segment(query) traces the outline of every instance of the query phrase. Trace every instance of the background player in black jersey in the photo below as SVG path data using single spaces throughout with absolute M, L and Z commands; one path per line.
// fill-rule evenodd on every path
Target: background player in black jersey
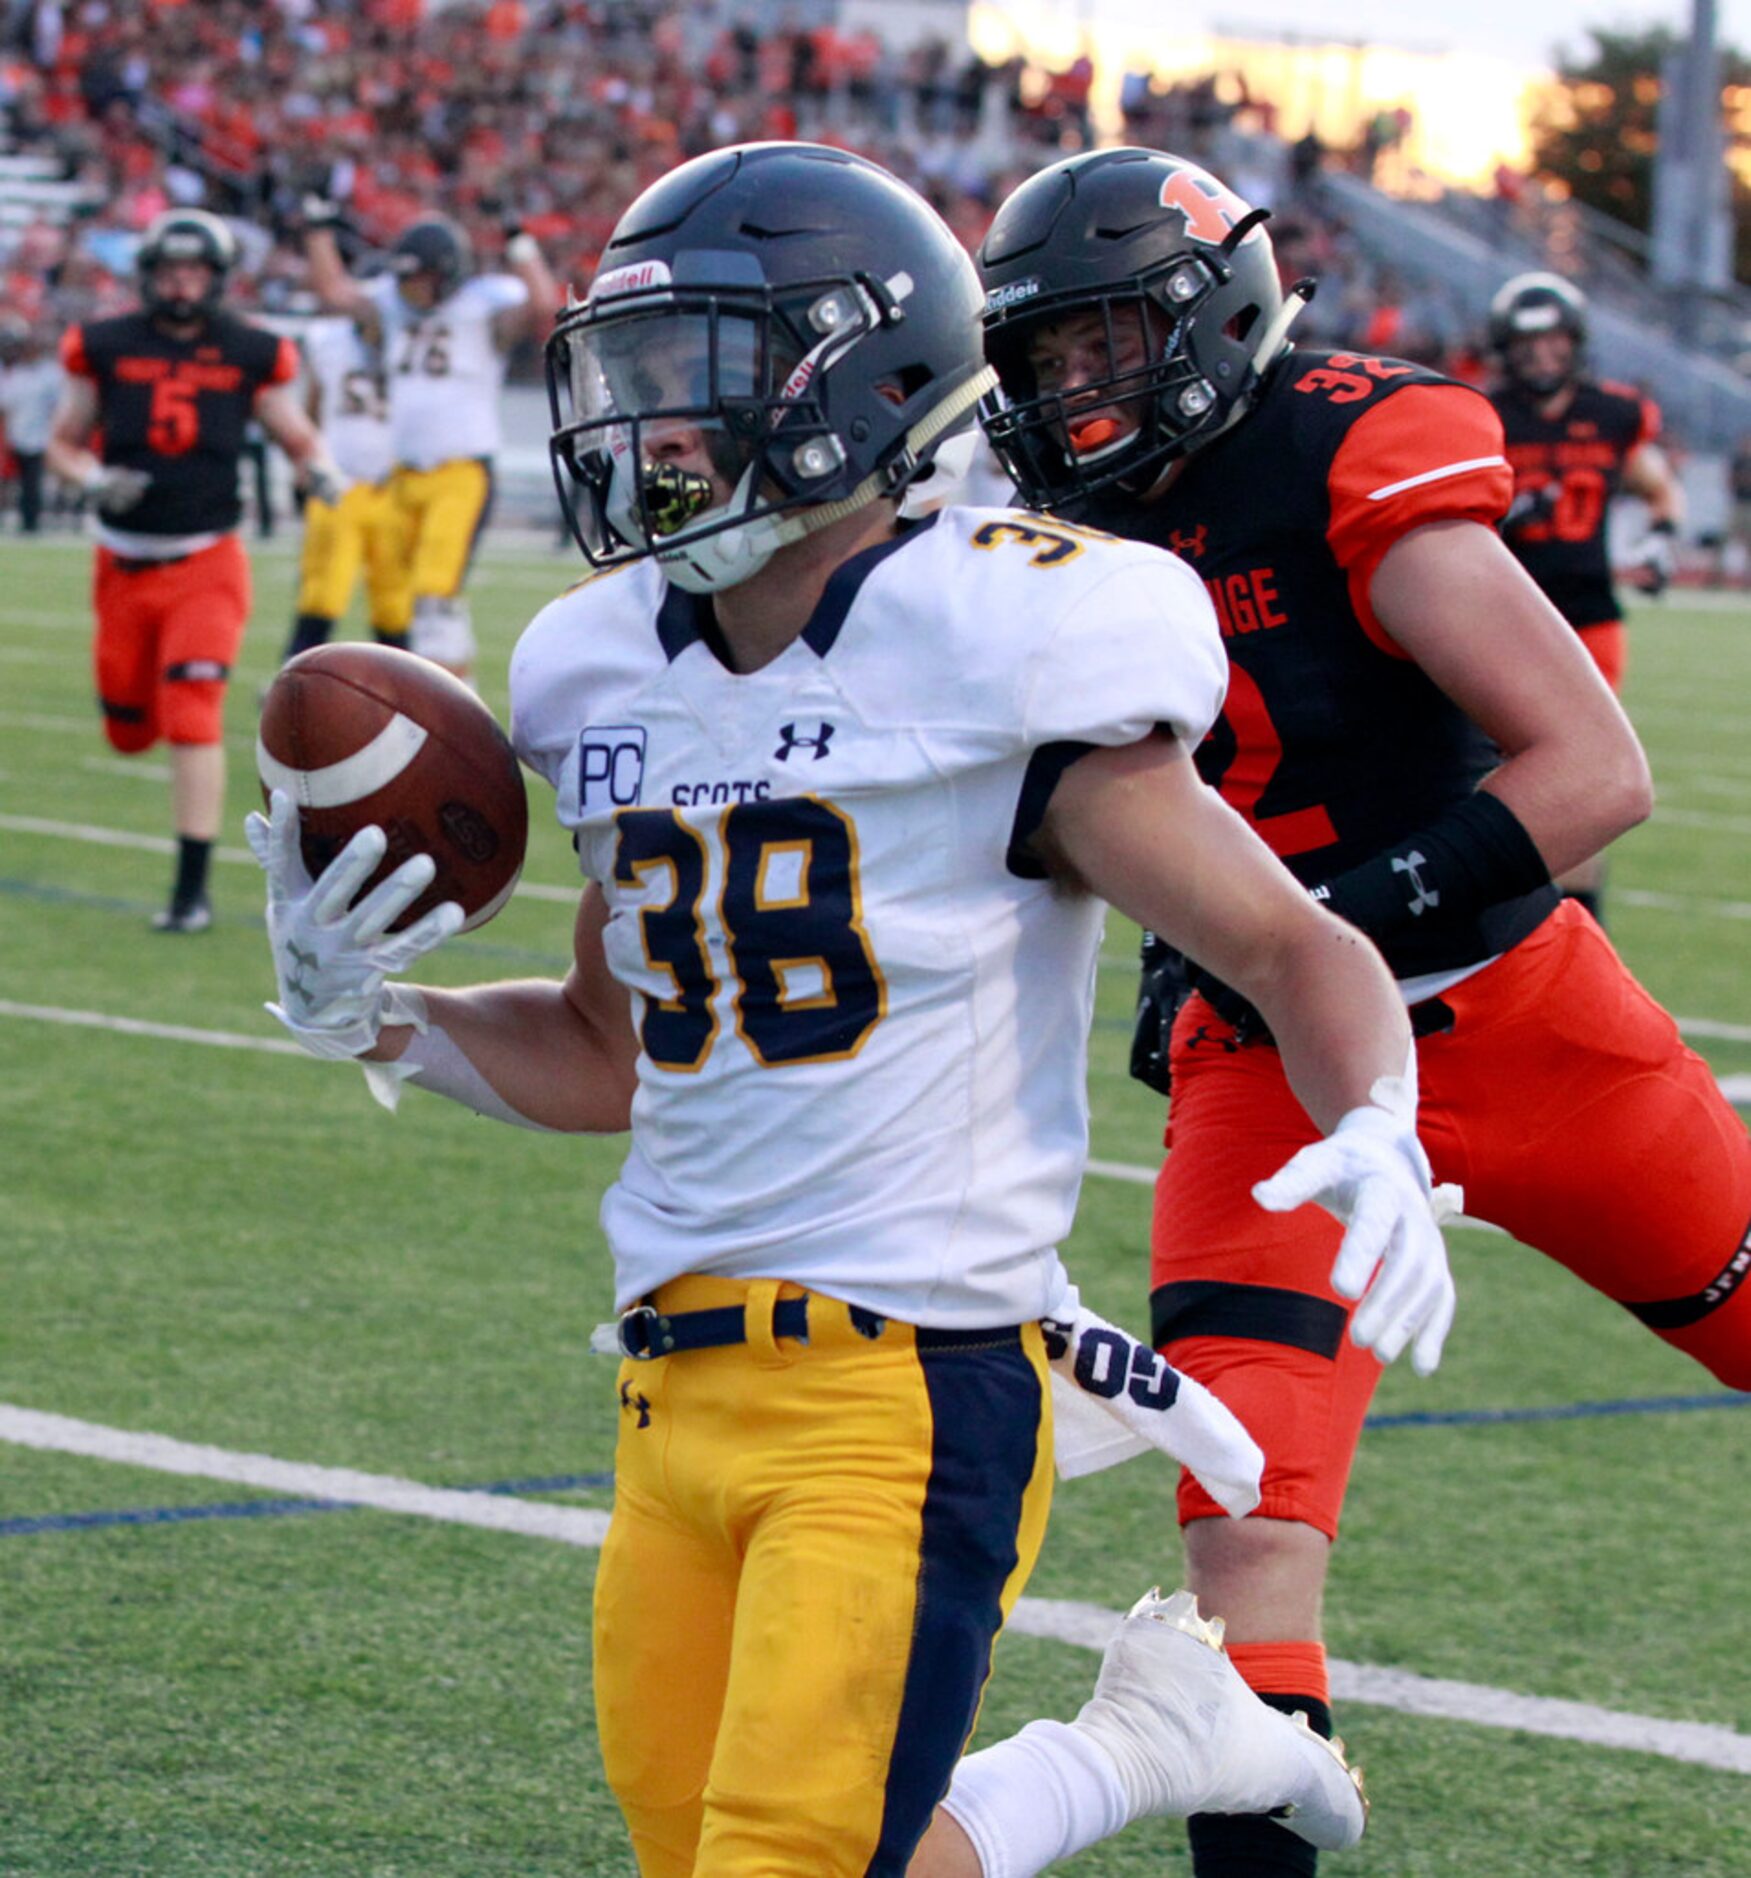
M 1734 1387 L 1751 1385 L 1751 1140 L 1711 1077 L 1580 908 L 1562 903 L 1551 881 L 1648 813 L 1647 766 L 1625 717 L 1570 629 L 1504 547 L 1495 527 L 1512 493 L 1499 420 L 1480 393 L 1400 360 L 1288 346 L 1289 317 L 1261 215 L 1196 166 L 1152 151 L 1109 149 L 1051 165 L 1002 204 L 982 248 L 988 350 L 1005 393 L 987 431 L 1029 503 L 1178 551 L 1200 574 L 1215 603 L 1232 669 L 1224 711 L 1196 754 L 1199 769 L 1321 901 L 1371 934 L 1395 971 L 1418 1037 L 1419 1127 L 1438 1180 L 1463 1182 L 1467 1208 L 1553 1256 Z M 1156 1189 L 1151 1303 L 1156 1344 L 1236 1409 L 1266 1453 L 1262 1505 L 1234 1522 L 1182 1475 L 1179 1502 L 1190 1582 L 1205 1611 L 1224 1618 L 1233 1664 L 1265 1701 L 1330 1728 L 1321 1605 L 1351 1458 L 1381 1366 L 1355 1344 L 1348 1303 L 1328 1282 L 1337 1222 L 1275 1190 L 1269 1171 L 1311 1136 L 1265 1024 L 1227 989 L 1197 972 L 1172 1032 L 1171 1150 Z M 1033 1730 L 966 1760 L 944 1805 L 990 1875 L 1035 1872 L 1117 1821 L 1092 1766 Z M 1197 1878 L 1311 1873 L 1317 1853 L 1269 1820 L 1214 1813 L 1190 1822 Z M 1067 1825 L 1042 1862 L 1038 1821 L 1047 1812 Z M 1142 1027 L 1161 1020 L 1146 985 Z
M 222 220 L 200 210 L 176 210 L 157 218 L 142 240 L 137 261 L 142 307 L 134 313 L 68 329 L 60 349 L 69 382 L 46 448 L 49 467 L 92 497 L 97 512 L 95 676 L 106 737 L 123 754 L 142 753 L 163 738 L 170 746 L 172 819 L 179 849 L 169 903 L 153 922 L 159 931 L 192 934 L 211 925 L 207 866 L 223 813 L 225 769 L 221 727 L 224 691 L 250 611 L 250 569 L 236 531 L 241 515 L 237 470 L 251 416 L 283 447 L 310 492 L 336 501 L 344 484 L 320 437 L 290 393 L 297 360 L 291 343 L 221 310 L 225 280 L 236 258 L 236 240 Z
M 1614 691 L 1621 691 L 1627 642 L 1609 557 L 1608 524 L 1612 499 L 1622 491 L 1647 504 L 1648 530 L 1627 558 L 1633 581 L 1647 592 L 1661 592 L 1674 571 L 1675 541 L 1684 513 L 1683 492 L 1658 441 L 1662 421 L 1656 404 L 1631 387 L 1584 375 L 1587 311 L 1584 294 L 1561 276 L 1544 272 L 1519 275 L 1505 283 L 1492 300 L 1489 335 L 1503 378 L 1492 399 L 1502 422 L 1516 487 L 1502 532 L 1513 553 L 1577 633 Z M 1603 856 L 1592 856 L 1560 877 L 1562 888 L 1598 915 L 1604 872 Z

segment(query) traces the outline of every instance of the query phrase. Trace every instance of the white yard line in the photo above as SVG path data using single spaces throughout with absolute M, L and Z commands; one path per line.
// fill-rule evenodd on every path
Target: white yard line
M 296 1462 L 182 1441 L 165 1435 L 119 1429 L 0 1403 L 0 1439 L 30 1449 L 62 1453 L 184 1477 L 217 1480 L 295 1498 L 324 1499 L 381 1511 L 554 1541 L 585 1549 L 600 1548 L 610 1519 L 607 1513 L 470 1490 L 440 1489 L 402 1478 Z M 1334 1693 L 1341 1699 L 1405 1712 L 1618 1748 L 1732 1772 L 1751 1774 L 1751 1737 L 1718 1726 L 1615 1711 L 1584 1703 L 1533 1697 L 1484 1685 L 1429 1678 L 1398 1667 L 1361 1665 L 1335 1660 L 1330 1665 Z M 1102 1651 L 1120 1613 L 1084 1602 L 1022 1598 L 1009 1622 L 1016 1633 Z
M 607 1514 L 474 1491 L 437 1489 L 395 1477 L 295 1462 L 190 1443 L 157 1434 L 127 1431 L 8 1405 L 0 1405 L 0 1438 L 33 1449 L 67 1453 L 182 1476 L 224 1481 L 300 1498 L 320 1498 L 447 1522 L 552 1539 L 584 1547 L 599 1547 L 607 1526 Z
M 101 826 L 20 815 L 0 814 L 0 830 L 70 841 L 161 854 L 172 854 L 177 844 L 170 838 Z M 553 886 L 530 882 L 520 882 L 514 897 L 575 905 L 582 890 L 582 880 L 575 886 Z M 254 856 L 246 847 L 220 847 L 213 851 L 214 861 L 257 867 Z M 134 769 L 125 760 L 116 759 L 117 769 Z M 90 767 L 103 767 L 105 759 L 89 759 Z
M 1656 806 L 1653 817 L 1653 825 L 1679 826 L 1739 834 L 1751 834 L 1751 817 L 1730 815 L 1710 810 L 1671 808 Z
M 168 764 L 140 759 L 87 757 L 80 759 L 79 768 L 90 773 L 118 776 L 128 780 L 164 783 L 170 781 L 172 772 Z
M 291 1041 L 162 1024 L 104 1013 L 0 1000 L 0 1020 L 8 1017 L 105 1030 L 158 1039 L 297 1055 L 305 1054 Z M 1091 1160 L 1087 1165 L 1090 1175 L 1141 1185 L 1153 1185 L 1156 1170 L 1140 1165 Z M 1731 1103 L 1751 1107 L 1751 1073 L 1718 1077 L 1716 1082 Z M 1712 1025 L 1708 1034 L 1738 1036 L 1741 1027 Z M 1456 1224 L 1481 1226 L 1486 1223 L 1466 1218 Z M 1681 1031 L 1687 1020 L 1680 1020 Z

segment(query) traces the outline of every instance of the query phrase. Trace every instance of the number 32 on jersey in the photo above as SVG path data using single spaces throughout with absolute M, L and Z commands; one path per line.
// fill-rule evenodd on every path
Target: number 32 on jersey
M 724 979 L 732 980 L 735 1030 L 764 1067 L 843 1060 L 855 1055 L 886 1010 L 886 987 L 862 924 L 856 831 L 848 817 L 816 797 L 734 803 L 720 817 L 715 835 L 722 859 L 718 903 L 708 916 L 704 903 L 711 858 L 707 836 L 669 809 L 631 809 L 616 816 L 615 884 L 655 895 L 636 912 L 647 964 L 672 984 L 671 996 L 645 994 L 640 1030 L 644 1051 L 661 1069 L 698 1071 L 714 1046 L 720 1025 L 718 993 Z

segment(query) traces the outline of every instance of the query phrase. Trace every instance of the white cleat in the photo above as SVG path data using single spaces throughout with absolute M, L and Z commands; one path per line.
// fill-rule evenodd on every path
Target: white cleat
M 1346 1850 L 1362 1838 L 1368 1810 L 1360 1773 L 1348 1767 L 1341 1742 L 1316 1736 L 1302 1714 L 1287 1715 L 1263 1703 L 1241 1678 L 1222 1648 L 1223 1624 L 1201 1618 L 1194 1594 L 1181 1590 L 1166 1598 L 1154 1589 L 1135 1604 L 1106 1649 L 1094 1694 L 1075 1720 L 1116 1762 L 1132 1805 L 1132 1817 L 1202 1813 L 1267 1815 L 1319 1849 Z

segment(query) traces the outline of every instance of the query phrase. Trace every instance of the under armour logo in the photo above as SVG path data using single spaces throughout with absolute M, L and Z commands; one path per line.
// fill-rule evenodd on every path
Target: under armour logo
M 781 744 L 774 753 L 775 760 L 786 761 L 794 749 L 812 749 L 814 761 L 818 761 L 827 756 L 835 727 L 831 722 L 822 721 L 816 736 L 799 735 L 795 723 L 789 723 L 780 727 Z
M 1419 870 L 1428 858 L 1420 851 L 1413 851 L 1405 857 L 1392 857 L 1391 867 L 1394 872 L 1401 872 L 1407 875 L 1414 892 L 1409 904 L 1409 912 L 1418 917 L 1426 908 L 1439 906 L 1440 892 L 1425 885 Z
M 1175 529 L 1170 532 L 1169 545 L 1175 553 L 1186 557 L 1201 558 L 1206 550 L 1208 525 L 1202 523 L 1189 532 Z
M 648 1427 L 651 1421 L 650 1403 L 643 1393 L 635 1390 L 631 1382 L 623 1382 L 620 1387 L 619 1396 L 622 1408 L 629 1412 L 636 1411 L 639 1417 L 637 1427 L 641 1429 Z

